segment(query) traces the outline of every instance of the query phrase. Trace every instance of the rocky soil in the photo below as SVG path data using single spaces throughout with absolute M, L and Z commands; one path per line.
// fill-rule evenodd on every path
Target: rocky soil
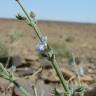
M 56 74 L 52 68 L 50 63 L 45 59 L 40 58 L 36 50 L 36 46 L 38 42 L 38 40 L 33 30 L 23 22 L 22 22 L 15 20 L 7 19 L 9 20 L 4 19 L 0 19 L 0 45 L 3 41 L 4 48 L 3 52 L 0 48 L 0 53 L 4 54 L 3 55 L 2 57 L 0 54 L 0 62 L 1 62 L 5 65 L 9 56 L 11 56 L 9 63 L 8 69 L 10 69 L 12 64 L 16 64 L 16 69 L 15 74 L 17 82 L 18 82 L 28 90 L 28 92 L 32 94 L 32 96 L 34 96 L 34 87 L 37 91 L 38 96 L 51 96 L 51 92 L 52 93 L 54 88 L 57 86 L 58 90 L 62 90 L 62 87 Z M 66 46 L 67 50 L 69 50 L 73 53 L 76 58 L 77 62 L 77 65 L 80 70 L 81 74 L 81 82 L 87 89 L 85 96 L 96 96 L 96 69 L 96 41 L 96 24 L 88 24 L 64 22 L 48 21 L 38 21 L 38 25 L 40 28 L 42 32 L 48 36 L 48 39 L 49 43 L 55 45 L 52 47 L 59 46 L 58 48 L 62 47 L 61 51 L 57 51 L 62 53 L 64 51 L 62 46 Z M 74 68 L 68 63 L 68 58 L 63 54 L 58 54 L 62 56 L 56 56 L 59 58 L 58 62 L 60 66 L 60 68 L 66 80 L 68 80 L 74 85 L 76 85 L 74 87 L 78 86 L 78 83 L 74 72 Z M 0 96 L 21 96 L 21 94 L 17 88 L 12 84 L 4 79 L 0 78 Z

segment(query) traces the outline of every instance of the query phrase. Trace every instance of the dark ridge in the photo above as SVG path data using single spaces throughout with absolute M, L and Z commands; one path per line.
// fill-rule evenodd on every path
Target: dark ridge
M 52 20 L 38 20 L 38 22 L 42 23 L 46 23 L 44 22 L 49 23 L 56 23 L 60 24 L 58 23 L 63 24 L 72 24 L 85 25 L 96 25 L 96 23 L 90 23 L 82 22 L 84 23 L 80 22 L 77 22 L 73 21 L 75 22 L 71 21 L 73 22 L 67 21 L 60 21 L 56 20 L 58 21 Z M 9 20 L 14 21 L 20 21 L 14 18 L 0 18 L 0 22 L 2 20 L 7 21 L 11 21 Z

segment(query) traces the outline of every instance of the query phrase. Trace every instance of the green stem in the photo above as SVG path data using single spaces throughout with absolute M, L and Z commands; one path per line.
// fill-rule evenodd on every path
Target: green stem
M 25 9 L 22 5 L 19 0 L 17 0 L 18 5 L 19 4 L 26 16 L 28 21 L 29 21 L 31 27 L 34 28 L 35 31 L 40 41 L 42 42 L 41 36 L 42 38 L 42 36 L 40 31 L 36 24 L 35 24 L 33 20 L 28 13 L 26 9 L 25 11 Z
M 65 93 L 66 93 L 66 92 L 70 94 L 70 89 L 69 91 L 68 83 L 64 78 L 59 66 L 56 61 L 55 56 L 54 56 L 53 60 L 51 60 L 53 68 L 54 68 L 59 78 L 61 83 L 62 83 Z M 68 96 L 70 96 L 69 94 Z
M 10 74 L 10 72 L 8 72 L 6 68 L 3 67 L 3 64 L 0 63 L 0 77 L 1 77 L 7 80 L 12 83 L 21 91 L 23 96 L 31 96 L 23 87 L 16 82 L 13 74 L 14 73 Z
M 67 81 L 65 80 L 61 71 L 60 70 L 59 66 L 56 61 L 55 58 L 51 61 L 52 63 L 52 65 L 56 72 L 60 80 L 60 81 L 62 84 L 64 88 L 65 93 L 70 93 L 70 92 Z M 33 19 L 32 20 L 30 16 L 25 9 L 21 4 L 19 1 L 20 0 L 17 0 L 18 3 L 24 12 L 27 18 L 30 23 L 30 25 L 35 31 L 40 41 L 42 42 L 42 37 L 41 32 L 38 27 L 34 22 Z M 49 44 L 48 46 L 48 50 L 50 48 Z M 69 96 L 71 95 L 66 95 Z
M 15 81 L 13 81 L 13 84 L 21 91 L 23 96 L 31 96 L 24 88 Z

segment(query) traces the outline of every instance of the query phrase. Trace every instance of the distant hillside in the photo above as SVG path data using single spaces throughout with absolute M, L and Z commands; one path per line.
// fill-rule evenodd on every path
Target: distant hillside
M 41 31 L 42 31 L 48 36 L 49 40 L 49 42 L 60 43 L 63 45 L 64 44 L 66 44 L 70 50 L 72 50 L 76 55 L 81 56 L 90 56 L 88 57 L 92 56 L 95 57 L 96 55 L 96 24 L 81 23 L 67 22 L 51 21 L 38 21 L 38 26 L 40 27 Z M 19 20 L 9 19 L 0 19 L 0 29 L 1 35 L 4 34 L 8 33 L 6 32 L 11 32 L 15 30 L 24 32 L 26 35 L 27 38 L 29 36 L 31 39 L 36 37 L 36 35 L 32 32 L 30 27 L 26 24 L 23 22 L 17 21 Z M 30 46 L 32 47 L 31 44 Z

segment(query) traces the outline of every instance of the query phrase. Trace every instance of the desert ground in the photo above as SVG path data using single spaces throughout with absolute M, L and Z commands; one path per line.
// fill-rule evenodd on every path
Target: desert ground
M 50 62 L 49 62 L 45 59 L 40 58 L 36 49 L 36 47 L 39 41 L 33 29 L 28 26 L 25 22 L 13 19 L 0 19 L 0 62 L 1 62 L 5 65 L 7 61 L 8 56 L 12 57 L 11 58 L 9 62 L 9 67 L 7 68 L 11 68 L 10 67 L 13 62 L 15 64 L 17 68 L 15 74 L 17 78 L 17 82 L 18 82 L 22 85 L 32 94 L 35 93 L 31 90 L 33 90 L 32 86 L 36 86 L 38 96 L 51 96 L 51 93 L 54 87 L 56 87 L 60 90 L 62 90 L 62 87 L 56 74 L 52 68 Z M 50 45 L 51 44 L 54 49 L 56 53 L 57 59 L 61 69 L 62 73 L 63 73 L 66 80 L 70 80 L 71 77 L 73 79 L 69 82 L 71 82 L 76 86 L 78 85 L 76 81 L 74 70 L 73 70 L 71 65 L 69 64 L 68 63 L 67 51 L 73 53 L 77 60 L 78 65 L 77 63 L 78 68 L 82 68 L 83 69 L 83 73 L 81 75 L 81 81 L 84 86 L 90 90 L 86 93 L 87 95 L 85 96 L 96 96 L 95 94 L 96 88 L 96 60 L 96 24 L 86 23 L 66 22 L 56 21 L 39 20 L 37 23 L 40 29 L 43 33 L 44 35 L 48 37 L 48 41 Z M 6 87 L 8 87 L 10 83 L 4 79 L 0 78 L 0 96 L 21 96 L 21 93 L 14 87 L 13 89 L 13 87 L 9 89 Z M 6 93 L 8 95 L 3 95 Z M 92 90 L 92 94 L 90 93 Z

